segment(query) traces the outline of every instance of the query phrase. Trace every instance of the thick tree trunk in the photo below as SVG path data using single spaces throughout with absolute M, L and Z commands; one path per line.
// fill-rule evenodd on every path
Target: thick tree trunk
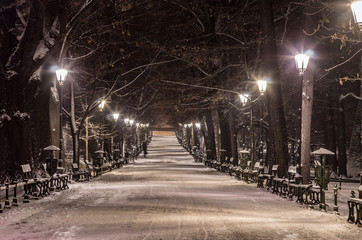
M 265 75 L 271 79 L 268 85 L 269 86 L 266 93 L 268 112 L 270 116 L 270 128 L 273 132 L 275 147 L 275 154 L 276 158 L 279 162 L 279 176 L 286 176 L 288 166 L 287 149 L 287 139 L 285 119 L 283 106 L 281 92 L 281 88 L 280 75 L 277 56 L 278 56 L 275 40 L 273 12 L 272 11 L 272 0 L 259 0 L 261 12 L 261 24 L 264 37 L 263 54 Z
M 221 153 L 222 158 L 222 162 L 226 160 L 225 159 L 226 157 L 230 157 L 232 156 L 231 145 L 231 141 L 229 121 L 227 115 L 225 114 L 221 111 L 219 111 L 219 120 L 221 136 L 221 147 L 222 155 Z
M 205 121 L 207 130 L 206 143 L 207 155 L 207 159 L 211 159 L 212 160 L 216 159 L 216 147 L 215 140 L 214 127 L 212 119 L 211 112 L 209 111 L 208 110 L 205 114 Z
M 335 128 L 336 130 L 335 121 L 335 110 L 330 107 L 326 109 L 325 114 L 326 118 L 326 122 L 325 125 L 324 123 L 326 148 L 331 151 L 335 153 L 337 152 L 336 149 L 336 133 Z M 331 165 L 333 171 L 338 174 L 337 169 L 338 164 L 337 160 L 336 155 L 332 155 L 334 156 L 327 156 L 327 164 Z
M 339 108 L 337 118 L 338 139 L 337 141 L 338 151 L 338 164 L 339 174 L 345 176 L 347 176 L 347 170 L 346 166 L 347 166 L 346 145 L 346 137 L 345 122 L 344 105 L 343 101 L 339 101 Z M 342 86 L 340 86 L 340 94 L 342 94 Z
M 232 156 L 234 160 L 233 164 L 236 165 L 237 165 L 238 161 L 238 154 L 237 139 L 236 135 L 234 117 L 235 119 L 235 110 L 232 108 L 231 108 L 227 115 L 228 118 L 230 138 L 231 150 L 231 156 Z

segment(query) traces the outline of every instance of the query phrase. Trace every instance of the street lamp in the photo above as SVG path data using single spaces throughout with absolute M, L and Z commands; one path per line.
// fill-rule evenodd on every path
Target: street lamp
M 125 119 L 124 120 L 125 124 L 128 125 L 130 121 L 130 120 L 131 119 L 127 118 Z
M 362 30 L 362 0 L 358 0 L 353 2 L 352 1 L 351 7 L 353 14 L 355 22 L 359 25 L 361 32 Z
M 300 119 L 299 123 L 300 127 L 300 138 L 298 151 L 299 157 L 297 161 L 298 164 L 303 167 L 302 172 L 303 178 L 303 182 L 309 181 L 310 161 L 310 156 L 305 156 L 305 152 L 309 154 L 310 150 L 310 132 L 308 132 L 308 127 L 306 126 L 308 119 L 307 113 L 303 113 L 303 107 L 306 103 L 303 100 L 303 94 L 305 97 L 305 93 L 302 92 L 305 87 L 304 74 L 308 66 L 309 61 L 310 57 L 305 54 L 297 54 L 295 57 L 296 68 L 297 68 L 301 77 L 300 90 Z M 302 134 L 305 132 L 305 135 Z
M 247 102 L 249 97 L 249 95 L 247 94 L 240 94 L 239 96 L 242 104 L 243 104 L 244 107 Z
M 114 138 L 112 132 L 111 135 L 111 153 L 113 157 L 113 152 Z M 113 113 L 113 118 L 116 123 L 118 119 L 120 114 L 118 113 Z
M 102 148 L 103 148 L 103 144 L 104 145 L 101 140 L 102 132 L 102 123 L 104 122 L 103 115 L 100 123 L 99 132 L 99 147 Z M 98 106 L 101 112 L 102 112 L 105 106 L 106 100 L 102 99 L 99 104 Z
M 259 90 L 261 95 L 264 95 L 265 92 L 267 87 L 267 81 L 265 80 L 258 80 L 257 82 Z
M 295 59 L 296 67 L 299 71 L 299 74 L 302 75 L 303 75 L 305 71 L 307 68 L 309 60 L 310 57 L 308 55 L 304 54 L 299 54 L 295 56 Z
M 103 111 L 103 109 L 105 105 L 106 101 L 105 100 L 101 100 L 99 106 L 100 111 Z
M 59 69 L 57 70 L 56 71 L 56 76 L 59 83 L 59 87 L 60 91 L 59 96 L 59 102 L 60 106 L 59 115 L 59 157 L 58 167 L 61 168 L 63 167 L 62 158 L 63 141 L 62 122 L 62 114 L 63 116 L 62 109 L 62 88 L 63 84 L 66 79 L 68 71 L 64 69 Z
M 113 117 L 114 121 L 117 121 L 119 117 L 119 113 L 113 113 Z

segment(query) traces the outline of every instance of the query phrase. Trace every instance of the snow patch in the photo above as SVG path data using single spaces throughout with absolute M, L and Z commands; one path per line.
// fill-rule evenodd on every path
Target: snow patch
M 0 111 L 0 127 L 2 127 L 5 121 L 11 121 L 11 117 L 7 114 L 6 113 L 6 109 L 5 111 L 4 109 Z
M 38 45 L 33 57 L 33 60 L 36 61 L 44 57 L 49 50 L 47 46 L 45 45 L 43 41 L 45 40 L 41 40 Z
M 54 86 L 50 88 L 52 100 L 55 102 L 59 102 L 59 96 L 57 88 Z
M 298 236 L 298 234 L 296 233 L 292 233 L 294 234 L 289 234 L 284 237 L 283 240 L 295 240 L 299 239 Z
M 13 117 L 23 121 L 30 119 L 30 115 L 29 114 L 25 112 L 21 113 L 20 111 L 16 111 L 13 115 Z
M 32 75 L 29 80 L 30 81 L 40 81 L 40 76 L 42 68 L 40 66 Z

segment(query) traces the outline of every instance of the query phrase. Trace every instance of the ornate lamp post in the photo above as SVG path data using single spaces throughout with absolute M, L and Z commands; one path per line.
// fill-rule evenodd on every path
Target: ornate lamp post
M 111 153 L 113 157 L 113 152 L 114 138 L 112 133 L 111 138 Z M 116 123 L 118 119 L 120 114 L 118 113 L 113 113 L 113 118 L 115 123 Z
M 101 140 L 102 131 L 102 127 L 103 117 L 102 115 L 102 121 L 100 122 L 99 133 L 99 146 L 100 148 L 98 149 L 103 150 L 103 144 Z M 102 112 L 105 106 L 106 101 L 103 99 L 102 99 L 99 104 L 98 106 L 101 112 Z
M 254 158 L 254 141 L 253 122 L 253 110 L 251 105 L 250 107 L 250 112 L 245 114 L 249 114 L 250 116 L 250 125 L 251 143 L 250 141 L 251 147 L 251 159 L 253 162 Z M 265 80 L 258 80 L 257 83 L 260 94 L 260 95 L 264 95 L 265 92 L 267 87 L 267 81 Z M 248 94 L 241 94 L 239 95 L 241 103 L 242 103 L 244 107 L 246 104 L 250 99 L 250 95 Z
M 303 93 L 304 85 L 305 85 L 303 76 L 308 66 L 309 61 L 310 57 L 308 55 L 304 54 L 299 54 L 295 56 L 295 61 L 296 67 L 298 70 L 300 76 L 302 76 L 300 86 L 300 120 L 299 124 L 300 128 L 300 139 L 298 151 L 299 157 L 297 161 L 304 169 L 302 169 L 303 173 L 303 177 L 307 179 L 302 180 L 306 182 L 308 178 L 309 180 L 310 164 L 310 158 L 309 154 L 310 150 L 310 132 L 306 133 L 306 135 L 303 135 L 303 131 L 304 133 L 306 127 L 303 123 L 303 117 L 304 117 L 309 118 L 305 115 L 303 116 L 303 111 L 302 113 L 304 103 L 303 102 L 303 95 L 305 95 L 305 93 Z M 308 156 L 304 156 L 304 155 L 307 151 L 308 152 Z
M 64 69 L 59 69 L 57 70 L 56 71 L 56 76 L 59 83 L 59 102 L 60 106 L 59 117 L 59 155 L 58 167 L 61 168 L 63 167 L 62 155 L 63 145 L 63 141 L 62 122 L 62 93 L 62 88 L 63 84 L 66 79 L 68 71 Z

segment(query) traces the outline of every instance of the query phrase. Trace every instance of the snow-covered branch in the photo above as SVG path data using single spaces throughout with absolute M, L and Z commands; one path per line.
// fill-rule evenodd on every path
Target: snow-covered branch
M 348 97 L 352 97 L 360 101 L 362 101 L 362 98 L 358 96 L 353 93 L 349 93 L 345 95 L 341 95 L 339 99 L 340 102 L 344 100 Z

